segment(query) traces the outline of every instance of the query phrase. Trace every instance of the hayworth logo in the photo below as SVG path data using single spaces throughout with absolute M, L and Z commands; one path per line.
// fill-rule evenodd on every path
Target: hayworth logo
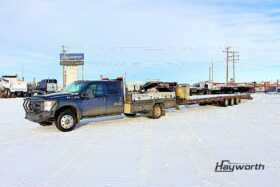
M 215 172 L 232 172 L 236 170 L 264 170 L 265 166 L 261 164 L 254 164 L 254 165 L 247 163 L 232 163 L 228 160 L 222 160 L 220 164 L 219 162 L 216 163 Z

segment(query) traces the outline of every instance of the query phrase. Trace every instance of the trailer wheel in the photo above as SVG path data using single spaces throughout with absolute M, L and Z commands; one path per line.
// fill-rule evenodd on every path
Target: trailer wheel
M 236 98 L 235 101 L 235 105 L 238 105 L 240 102 L 240 98 Z
M 132 117 L 136 116 L 136 113 L 124 113 L 124 115 L 128 117 Z
M 162 113 L 162 108 L 159 104 L 155 104 L 153 108 L 152 114 L 152 118 L 155 119 L 157 119 L 161 117 Z
M 63 132 L 67 132 L 73 130 L 75 127 L 77 123 L 77 118 L 75 114 L 70 110 L 64 110 L 66 111 L 62 111 L 58 116 L 56 120 L 56 126 L 59 130 Z
M 223 106 L 226 107 L 227 107 L 229 103 L 228 99 L 225 99 L 223 102 Z
M 229 104 L 231 106 L 233 106 L 235 102 L 234 98 L 231 98 Z
M 39 124 L 42 126 L 49 126 L 53 124 L 52 122 L 40 122 Z

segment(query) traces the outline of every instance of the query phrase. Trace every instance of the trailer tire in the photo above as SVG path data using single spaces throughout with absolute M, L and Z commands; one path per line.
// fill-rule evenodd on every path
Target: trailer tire
M 72 111 L 67 109 L 67 110 L 62 111 L 58 116 L 55 122 L 56 126 L 58 129 L 59 130 L 63 132 L 67 132 L 72 131 L 75 127 L 77 123 L 77 121 L 78 121 L 76 116 Z
M 162 108 L 159 104 L 155 104 L 153 107 L 152 114 L 152 118 L 155 119 L 159 119 L 162 115 Z
M 230 100 L 229 105 L 232 106 L 235 104 L 235 99 L 234 98 L 230 98 Z
M 229 99 L 225 99 L 223 102 L 223 106 L 226 107 L 227 107 L 229 103 L 228 100 Z
M 240 98 L 236 98 L 235 101 L 235 105 L 238 105 L 240 102 Z
M 52 122 L 40 122 L 39 124 L 42 126 L 49 126 L 53 124 Z

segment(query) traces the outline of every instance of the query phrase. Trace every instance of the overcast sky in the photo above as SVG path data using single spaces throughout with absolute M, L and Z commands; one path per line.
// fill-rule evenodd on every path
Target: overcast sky
M 126 72 L 129 80 L 161 79 L 167 81 L 177 81 L 183 83 L 193 83 L 197 81 L 208 79 L 208 69 L 213 58 L 214 64 L 214 81 L 225 82 L 225 72 L 226 66 L 224 48 L 230 45 L 232 50 L 239 51 L 240 59 L 236 65 L 236 81 L 248 81 L 275 80 L 280 78 L 280 2 L 271 0 L 238 0 L 234 1 L 206 0 L 201 2 L 193 0 L 175 0 L 171 1 L 163 0 L 90 0 L 71 1 L 67 0 L 0 0 L 0 75 L 7 74 L 22 74 L 22 66 L 25 80 L 32 81 L 34 77 L 38 80 L 45 78 L 57 78 L 61 84 L 62 70 L 59 64 L 59 54 L 61 50 L 61 45 L 65 45 L 68 52 L 80 52 L 85 53 L 85 79 L 98 79 L 100 75 L 111 78 L 122 75 Z M 230 63 L 230 77 L 232 77 L 232 72 Z

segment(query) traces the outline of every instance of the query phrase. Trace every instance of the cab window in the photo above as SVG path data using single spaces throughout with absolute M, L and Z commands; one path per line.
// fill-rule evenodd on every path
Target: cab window
M 117 85 L 112 83 L 108 83 L 107 86 L 107 88 L 108 94 L 113 95 L 118 94 L 119 93 Z
M 86 92 L 87 94 L 90 98 L 103 96 L 104 95 L 103 88 L 102 84 L 93 84 L 89 86 Z

